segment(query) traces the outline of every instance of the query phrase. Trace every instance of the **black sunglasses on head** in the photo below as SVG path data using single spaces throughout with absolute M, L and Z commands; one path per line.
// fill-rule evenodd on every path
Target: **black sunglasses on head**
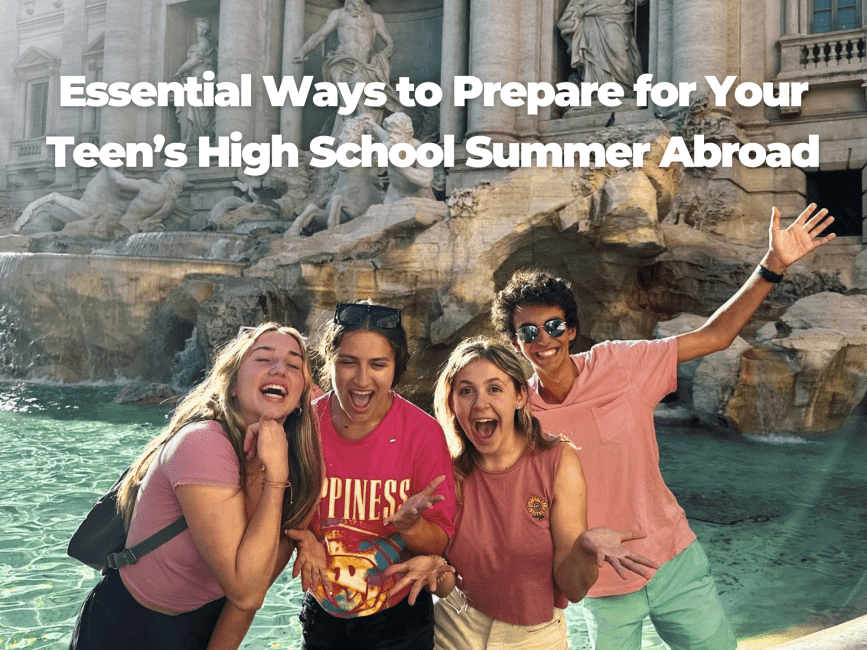
M 553 318 L 545 322 L 542 327 L 551 337 L 558 338 L 566 332 L 567 326 L 565 321 L 559 318 Z M 516 336 L 525 344 L 529 344 L 535 341 L 539 335 L 539 329 L 536 325 L 526 324 L 516 329 Z
M 361 303 L 338 303 L 335 310 L 334 322 L 345 327 L 353 327 L 362 324 L 369 315 L 371 325 L 383 329 L 396 329 L 401 327 L 401 311 L 391 307 Z

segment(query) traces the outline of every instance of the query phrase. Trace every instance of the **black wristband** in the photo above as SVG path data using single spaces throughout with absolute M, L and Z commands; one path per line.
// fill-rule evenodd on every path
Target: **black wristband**
M 761 264 L 759 264 L 754 272 L 767 281 L 773 283 L 779 283 L 783 279 L 783 275 L 774 272 L 770 270 Z

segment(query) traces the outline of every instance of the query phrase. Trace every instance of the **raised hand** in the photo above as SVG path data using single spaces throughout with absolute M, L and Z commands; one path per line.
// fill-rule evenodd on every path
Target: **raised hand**
M 246 429 L 243 446 L 248 460 L 258 456 L 264 465 L 265 477 L 268 481 L 285 482 L 289 476 L 288 441 L 283 426 L 274 420 L 262 419 L 258 422 L 250 425 Z
M 388 576 L 398 573 L 406 574 L 389 591 L 387 595 L 390 599 L 408 586 L 412 585 L 408 599 L 409 605 L 414 605 L 417 597 L 423 587 L 427 586 L 431 593 L 435 592 L 440 581 L 449 573 L 455 573 L 455 569 L 440 556 L 418 555 L 402 563 L 395 564 L 389 567 L 384 571 L 383 575 Z
M 766 266 L 774 272 L 781 273 L 789 266 L 820 246 L 832 240 L 837 236 L 833 233 L 823 237 L 821 236 L 827 227 L 834 222 L 834 217 L 828 216 L 828 212 L 825 208 L 813 214 L 816 209 L 816 204 L 810 204 L 805 209 L 789 227 L 783 230 L 780 224 L 780 212 L 776 207 L 772 207 L 771 223 L 769 229 L 770 243 Z
M 396 513 L 383 519 L 383 525 L 392 525 L 400 532 L 408 530 L 418 522 L 424 512 L 438 502 L 444 499 L 444 495 L 434 495 L 433 493 L 440 484 L 445 480 L 445 476 L 441 475 L 433 480 L 424 490 L 408 498 L 401 506 Z
M 317 589 L 320 585 L 328 595 L 332 595 L 332 586 L 327 575 L 327 557 L 324 547 L 310 530 L 287 529 L 285 534 L 296 543 L 296 559 L 293 565 L 292 577 L 295 578 L 301 575 L 302 583 L 302 589 L 305 593 L 308 589 Z
M 578 541 L 585 550 L 595 555 L 598 567 L 602 567 L 605 562 L 609 563 L 622 579 L 627 579 L 627 570 L 637 574 L 649 580 L 652 575 L 650 569 L 659 569 L 658 565 L 644 556 L 633 552 L 623 547 L 621 543 L 646 537 L 645 533 L 638 531 L 632 531 L 624 533 L 606 528 L 597 527 L 588 530 L 581 534 Z

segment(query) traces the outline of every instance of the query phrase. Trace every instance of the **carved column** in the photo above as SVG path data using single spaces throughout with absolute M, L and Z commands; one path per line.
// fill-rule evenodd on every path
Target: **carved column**
M 649 71 L 653 76 L 653 82 L 671 81 L 672 53 L 672 0 L 650 1 Z
M 143 46 L 140 40 L 140 26 L 141 0 L 113 0 L 106 3 L 106 14 L 103 77 L 106 83 L 121 82 L 132 83 L 140 79 L 139 62 L 139 53 Z M 123 107 L 113 107 L 107 106 L 102 109 L 100 139 L 102 143 L 110 142 L 123 143 L 138 141 L 137 132 L 137 117 L 142 114 L 142 110 L 134 105 Z
M 284 22 L 282 56 L 282 76 L 294 76 L 299 86 L 304 74 L 304 65 L 291 63 L 294 57 L 304 43 L 304 36 L 305 4 L 304 0 L 286 0 L 284 11 Z M 288 100 L 281 109 L 280 120 L 280 130 L 284 142 L 291 142 L 300 147 L 302 142 L 303 134 L 303 107 L 294 107 Z
M 261 58 L 262 46 L 260 35 L 267 32 L 266 26 L 260 24 L 263 12 L 260 0 L 220 0 L 218 69 L 217 81 L 234 83 L 240 88 L 242 74 L 251 74 L 254 85 L 261 83 Z M 241 143 L 255 142 L 256 113 L 254 107 L 230 107 L 218 107 L 216 115 L 216 137 L 227 136 L 234 131 L 240 131 L 243 137 Z
M 465 132 L 466 108 L 454 106 L 454 89 L 453 80 L 455 76 L 463 76 L 467 74 L 467 62 L 469 11 L 468 0 L 444 0 L 441 57 L 441 86 L 443 90 L 443 99 L 440 105 L 440 138 L 448 134 L 454 135 L 456 143 L 462 141 Z
M 517 77 L 520 54 L 520 41 L 519 37 L 521 0 L 470 0 L 470 29 L 469 74 L 485 82 L 502 82 L 519 81 Z M 483 98 L 469 100 L 468 115 L 468 135 L 488 135 L 497 140 L 512 140 L 515 134 L 516 110 L 497 101 L 490 107 L 483 106 Z
M 800 14 L 799 10 L 800 0 L 785 0 L 785 34 L 790 35 L 794 35 L 800 33 Z
M 710 91 L 704 77 L 710 75 L 722 80 L 726 75 L 727 25 L 727 0 L 673 0 L 672 39 L 674 43 L 672 66 L 672 79 L 673 83 L 686 82 L 696 82 L 697 95 L 710 95 Z
M 86 34 L 87 36 L 85 0 L 67 0 L 63 16 L 63 38 L 60 75 L 80 75 L 86 72 L 82 70 L 81 53 L 87 49 Z M 80 133 L 82 108 L 62 107 L 58 103 L 55 131 L 58 135 L 78 137 Z M 67 148 L 68 159 L 66 167 L 55 169 L 54 184 L 62 186 L 75 184 L 77 168 L 71 161 L 71 148 Z

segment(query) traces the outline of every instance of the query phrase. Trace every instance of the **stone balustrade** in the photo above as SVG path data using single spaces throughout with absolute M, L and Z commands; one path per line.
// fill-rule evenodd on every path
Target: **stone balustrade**
M 782 36 L 779 41 L 781 52 L 781 71 L 775 80 L 782 81 L 797 80 L 813 83 L 828 83 L 857 80 L 867 81 L 867 29 L 858 29 L 818 34 Z
M 55 170 L 53 162 L 53 156 L 49 151 L 44 137 L 11 141 L 10 154 L 7 166 L 7 183 L 17 186 L 21 184 L 21 173 L 36 171 L 36 179 L 41 185 L 49 184 L 55 180 Z

